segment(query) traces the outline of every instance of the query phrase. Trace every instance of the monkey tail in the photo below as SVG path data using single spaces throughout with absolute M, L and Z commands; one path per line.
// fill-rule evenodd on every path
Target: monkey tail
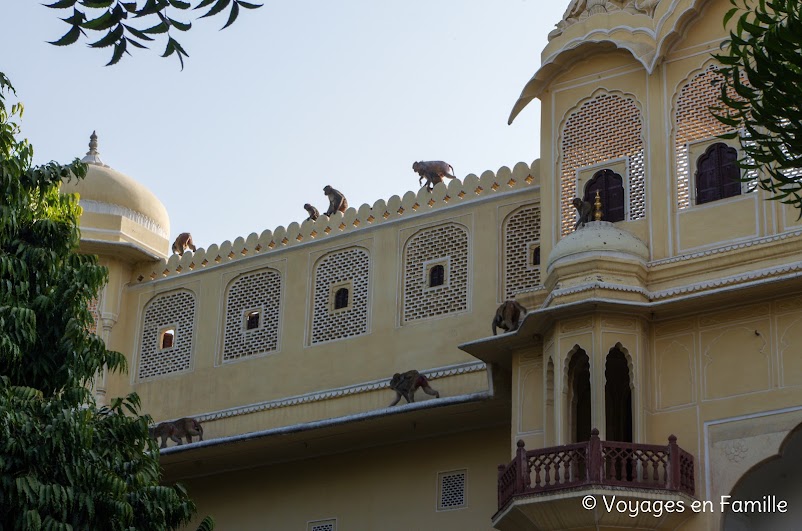
M 448 166 L 451 170 L 452 174 L 447 176 L 453 179 L 456 178 L 456 174 L 454 168 L 449 163 Z

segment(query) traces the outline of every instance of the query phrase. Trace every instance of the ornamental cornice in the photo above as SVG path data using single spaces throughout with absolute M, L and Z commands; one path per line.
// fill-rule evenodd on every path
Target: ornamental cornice
M 119 216 L 125 218 L 138 224 L 166 239 L 170 237 L 165 229 L 157 222 L 151 218 L 141 213 L 120 205 L 92 200 L 81 199 L 79 203 L 82 209 L 86 212 L 98 214 Z
M 658 260 L 652 261 L 648 263 L 647 267 L 651 268 L 663 265 L 707 257 L 732 251 L 744 249 L 764 244 L 802 236 L 802 229 L 795 231 L 759 238 L 753 239 L 739 243 L 727 245 L 710 249 Z
M 268 401 L 260 402 L 228 409 L 196 415 L 194 418 L 201 422 L 213 421 L 231 417 L 286 407 L 332 399 L 389 388 L 391 378 L 386 378 L 312 393 Z M 456 375 L 473 373 L 485 370 L 487 365 L 483 362 L 476 361 L 420 371 L 427 379 L 432 380 Z

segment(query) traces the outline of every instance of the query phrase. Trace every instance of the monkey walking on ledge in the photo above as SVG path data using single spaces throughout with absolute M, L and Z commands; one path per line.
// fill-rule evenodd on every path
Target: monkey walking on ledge
M 527 309 L 516 301 L 511 300 L 503 303 L 499 306 L 492 322 L 492 326 L 493 336 L 497 335 L 497 327 L 509 332 L 515 332 L 519 327 L 521 318 L 526 315 Z
M 151 438 L 157 439 L 161 438 L 161 444 L 160 448 L 166 448 L 168 437 L 179 445 L 183 444 L 182 437 L 186 437 L 187 443 L 192 443 L 192 436 L 199 436 L 199 441 L 203 441 L 203 429 L 199 421 L 191 418 L 184 418 L 174 421 L 163 422 L 148 430 Z
M 416 370 L 411 370 L 404 373 L 395 373 L 389 385 L 396 393 L 396 398 L 388 407 L 396 405 L 403 396 L 409 404 L 414 402 L 414 394 L 419 387 L 427 394 L 439 398 L 440 394 L 430 386 L 427 378 Z
M 430 193 L 435 185 L 442 182 L 444 177 L 451 179 L 455 179 L 454 170 L 451 165 L 443 161 L 422 161 L 418 162 L 413 162 L 412 170 L 419 174 L 419 185 L 422 184 L 423 179 L 426 178 L 426 188 Z M 451 174 L 447 171 L 451 169 Z
M 192 240 L 191 234 L 187 232 L 178 235 L 172 246 L 173 253 L 178 254 L 182 256 L 187 249 L 191 249 L 194 253 L 197 250 Z

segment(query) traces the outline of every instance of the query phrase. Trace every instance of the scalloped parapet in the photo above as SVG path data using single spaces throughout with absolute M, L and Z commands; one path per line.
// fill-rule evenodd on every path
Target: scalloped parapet
M 351 232 L 367 227 L 412 217 L 443 208 L 466 203 L 493 195 L 514 192 L 539 185 L 539 159 L 530 164 L 518 162 L 513 168 L 501 167 L 497 172 L 485 171 L 479 176 L 470 173 L 463 181 L 455 179 L 449 182 L 437 184 L 430 193 L 424 187 L 416 193 L 411 191 L 404 194 L 403 198 L 394 196 L 387 200 L 380 199 L 371 206 L 365 203 L 358 208 L 348 208 L 345 213 L 337 212 L 330 218 L 322 214 L 316 221 L 293 222 L 287 227 L 279 226 L 274 231 L 266 230 L 259 235 L 252 233 L 247 238 L 239 237 L 232 242 L 226 241 L 219 245 L 213 244 L 206 249 L 199 248 L 196 252 L 187 252 L 182 256 L 174 254 L 167 259 L 140 265 L 133 275 L 135 282 L 143 283 L 158 279 L 205 269 L 250 256 Z

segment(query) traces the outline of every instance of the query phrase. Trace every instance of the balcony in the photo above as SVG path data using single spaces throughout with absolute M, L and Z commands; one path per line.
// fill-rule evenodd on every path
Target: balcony
M 498 494 L 498 511 L 493 517 L 493 526 L 502 531 L 541 529 L 573 529 L 609 527 L 625 527 L 643 529 L 673 528 L 693 514 L 691 505 L 694 501 L 694 457 L 678 446 L 672 434 L 666 446 L 599 440 L 597 429 L 592 429 L 590 441 L 556 447 L 526 450 L 523 441 L 519 441 L 515 459 L 507 465 L 499 465 Z

